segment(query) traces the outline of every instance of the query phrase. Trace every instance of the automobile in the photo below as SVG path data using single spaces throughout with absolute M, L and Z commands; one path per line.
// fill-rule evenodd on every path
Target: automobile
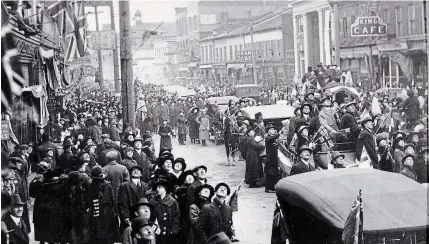
M 292 176 L 281 179 L 275 186 L 278 206 L 274 213 L 271 243 L 276 244 L 284 243 L 297 244 L 343 243 L 342 236 L 347 219 L 360 191 L 362 195 L 363 211 L 363 224 L 362 229 L 365 243 L 402 243 L 419 244 L 426 243 L 426 233 L 429 227 L 428 220 L 427 188 L 415 181 L 400 174 L 371 169 L 362 169 L 350 168 L 325 171 L 315 171 Z
M 231 100 L 235 101 L 233 102 L 238 102 L 239 100 L 240 99 L 234 96 L 224 96 L 222 97 L 211 97 L 206 99 L 207 105 L 209 109 L 210 122 L 211 126 L 210 135 L 210 139 L 214 140 L 215 145 L 218 145 L 222 140 L 223 142 L 223 116 L 224 112 L 228 107 L 230 99 Z
M 223 96 L 221 97 L 210 97 L 206 99 L 207 104 L 212 105 L 218 105 L 219 109 L 221 109 L 222 112 L 226 110 L 228 107 L 230 99 L 231 101 L 232 99 L 235 103 L 239 101 L 239 100 L 240 99 L 235 96 Z
M 259 101 L 260 93 L 260 89 L 259 85 L 253 84 L 240 84 L 242 85 L 237 85 L 233 87 L 233 90 L 230 95 L 242 98 L 253 98 L 257 102 Z

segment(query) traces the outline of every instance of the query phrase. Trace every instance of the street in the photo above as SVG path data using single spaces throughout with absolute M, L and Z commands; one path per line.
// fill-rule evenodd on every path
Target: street
M 236 232 L 236 236 L 242 244 L 265 244 L 270 243 L 272 220 L 275 204 L 275 194 L 269 194 L 264 192 L 264 188 L 249 188 L 244 183 L 239 193 L 238 204 L 238 212 L 233 212 L 233 219 Z M 189 138 L 186 145 L 179 145 L 177 139 L 173 139 L 173 153 L 175 158 L 180 157 L 186 159 L 187 168 L 190 169 L 198 165 L 205 164 L 208 168 L 207 177 L 208 183 L 214 187 L 221 182 L 225 182 L 230 186 L 232 193 L 244 178 L 245 170 L 245 161 L 239 161 L 236 166 L 224 166 L 226 158 L 225 153 L 225 148 L 223 144 L 217 146 L 211 141 L 207 142 L 208 146 L 204 147 L 199 144 L 189 144 Z M 153 138 L 158 155 L 160 137 L 154 134 Z M 30 243 L 35 243 L 34 238 L 34 226 L 32 226 L 32 231 L 30 234 Z M 32 210 L 29 215 L 32 221 Z

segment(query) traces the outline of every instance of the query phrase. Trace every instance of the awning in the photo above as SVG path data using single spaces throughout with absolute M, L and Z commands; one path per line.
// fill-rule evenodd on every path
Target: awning
M 245 64 L 239 63 L 237 64 L 228 64 L 227 67 L 230 68 L 241 69 L 239 68 L 243 69 L 245 66 Z
M 211 69 L 212 67 L 212 65 L 200 65 L 200 69 Z
M 191 67 L 196 67 L 198 64 L 198 62 L 190 62 L 188 66 L 188 67 L 193 68 Z

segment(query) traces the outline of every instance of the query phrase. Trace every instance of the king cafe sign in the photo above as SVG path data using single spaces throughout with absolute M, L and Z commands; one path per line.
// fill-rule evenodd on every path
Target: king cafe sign
M 358 17 L 355 22 L 351 26 L 351 36 L 354 37 L 373 36 L 377 36 L 386 35 L 387 33 L 387 29 L 386 24 L 384 24 L 382 19 L 378 16 L 367 16 L 365 17 Z

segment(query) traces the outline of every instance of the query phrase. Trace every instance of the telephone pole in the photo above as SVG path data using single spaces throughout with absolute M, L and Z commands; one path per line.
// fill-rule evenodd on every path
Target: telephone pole
M 135 121 L 135 106 L 134 95 L 133 74 L 132 51 L 130 33 L 131 24 L 130 21 L 130 5 L 129 0 L 123 0 L 119 2 L 120 24 L 120 48 L 121 70 L 121 91 L 123 110 L 124 113 L 123 120 L 124 123 L 129 123 L 135 129 L 134 119 Z
M 256 56 L 254 44 L 253 33 L 253 22 L 249 23 L 251 24 L 250 28 L 251 42 L 252 62 L 252 64 L 253 80 L 254 84 L 258 85 L 258 82 L 256 70 Z
M 114 75 L 115 95 L 120 97 L 121 91 L 121 86 L 119 74 L 119 62 L 117 46 L 117 40 L 116 25 L 114 15 L 113 1 L 110 1 L 110 6 L 109 4 L 110 9 L 111 23 L 111 29 L 113 30 L 115 37 L 114 42 L 114 49 L 112 50 L 113 54 L 111 55 L 113 55 Z
M 99 50 L 97 51 L 98 55 L 99 72 L 100 82 L 100 86 L 101 90 L 104 90 L 104 80 L 103 67 L 103 63 L 101 50 Z M 97 6 L 94 6 L 95 17 L 96 21 L 96 30 L 98 33 L 99 29 L 99 22 L 98 15 Z

